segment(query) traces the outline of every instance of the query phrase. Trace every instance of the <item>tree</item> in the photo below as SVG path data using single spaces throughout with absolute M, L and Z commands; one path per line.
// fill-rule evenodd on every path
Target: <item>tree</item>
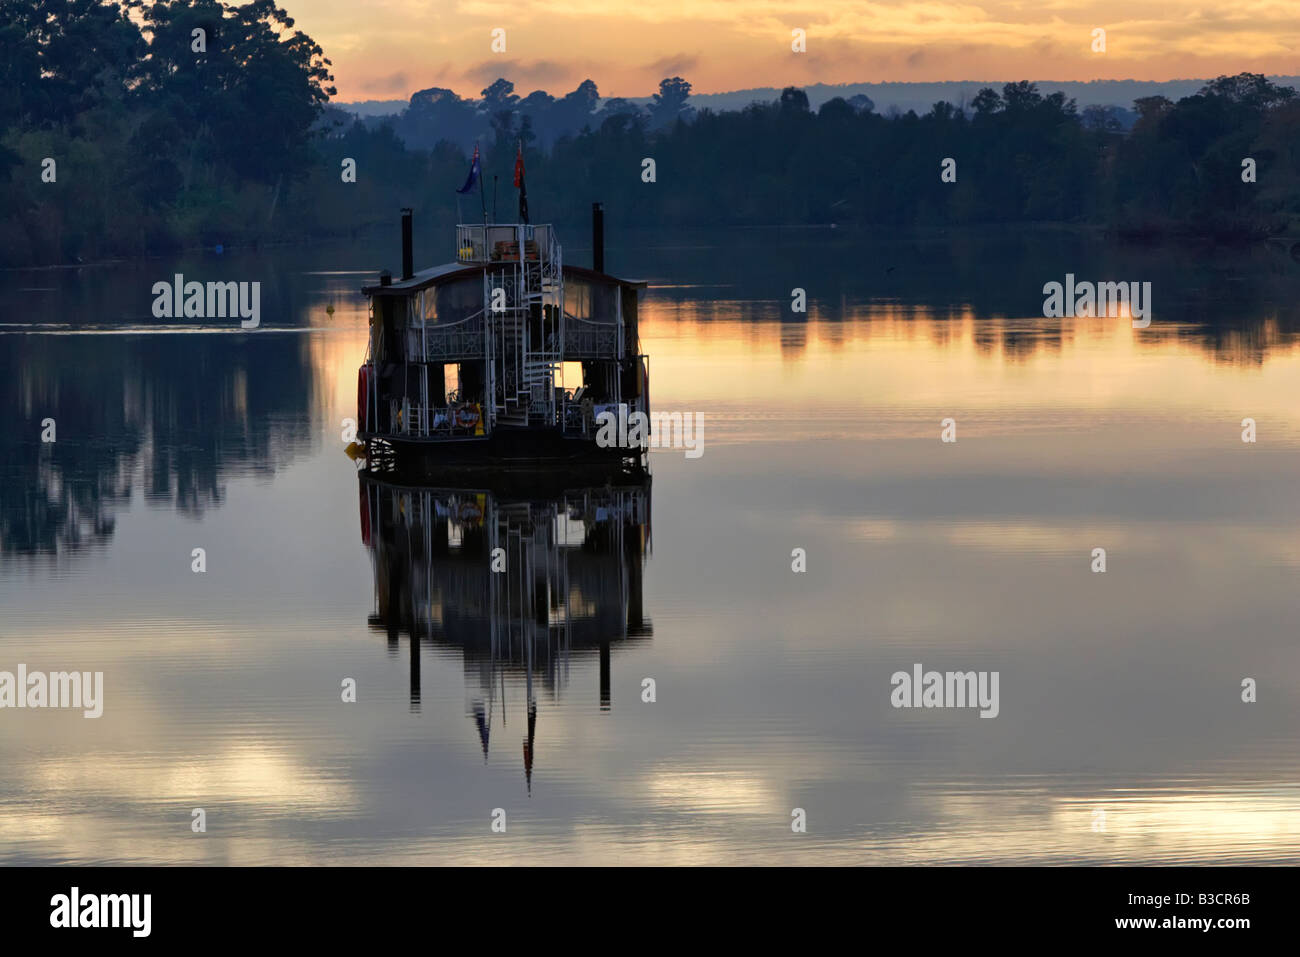
M 145 47 L 139 28 L 128 18 L 128 4 L 95 0 L 0 0 L 0 94 L 0 126 L 11 125 L 31 129 L 66 124 L 107 99 L 123 99 Z
M 823 120 L 842 123 L 851 121 L 856 118 L 857 113 L 851 104 L 842 97 L 835 97 L 822 104 L 818 111 L 818 117 Z
M 492 153 L 499 155 L 505 155 L 515 143 L 518 138 L 515 123 L 515 114 L 509 110 L 500 110 L 491 117 L 491 126 L 494 136 Z
M 499 78 L 481 92 L 482 100 L 479 109 L 488 116 L 492 116 L 504 110 L 513 111 L 520 97 L 513 93 L 514 84 L 503 78 Z
M 1218 98 L 1232 104 L 1256 111 L 1271 109 L 1295 99 L 1297 95 L 1294 89 L 1287 87 L 1279 87 L 1262 75 L 1243 72 L 1235 76 L 1220 76 L 1198 91 L 1198 95 Z
M 795 87 L 791 86 L 783 89 L 779 101 L 781 110 L 786 113 L 808 113 L 810 109 L 808 97 L 805 92 Z
M 873 101 L 867 96 L 863 94 L 858 94 L 848 99 L 848 103 L 857 111 L 861 113 L 870 113 L 874 111 L 875 105 Z
M 597 86 L 592 80 L 586 79 L 579 84 L 577 88 L 556 101 L 550 114 L 557 135 L 567 131 L 580 131 L 592 122 L 594 112 L 600 98 Z
M 535 90 L 519 101 L 517 109 L 521 116 L 529 118 L 534 126 L 546 137 L 549 130 L 550 119 L 555 103 L 555 97 L 543 90 Z
M 1109 106 L 1090 105 L 1083 110 L 1081 121 L 1084 129 L 1099 132 L 1116 132 L 1124 128 L 1120 118 L 1121 110 L 1117 107 Z
M 640 106 L 624 98 L 615 97 L 607 100 L 597 116 L 603 121 L 611 117 L 618 116 L 641 117 L 644 112 Z
M 996 91 L 991 88 L 982 88 L 971 102 L 977 118 L 987 118 L 1000 111 L 1003 106 L 1002 100 Z
M 1029 112 L 1041 103 L 1043 98 L 1037 91 L 1036 84 L 1029 81 L 1022 81 L 1014 83 L 1009 83 L 1003 86 L 1002 98 L 1006 112 L 1014 114 Z
M 320 46 L 302 31 L 291 31 L 295 21 L 271 0 L 257 0 L 242 6 L 229 6 L 216 0 L 173 0 L 144 7 L 144 30 L 149 39 L 148 54 L 140 65 L 141 80 L 134 93 L 140 104 L 168 112 L 191 145 L 187 166 L 191 169 L 196 161 L 234 172 L 237 177 L 275 185 L 304 174 L 309 161 L 308 141 L 322 107 L 334 93 L 329 65 Z M 194 51 L 192 30 L 204 29 L 205 51 Z
M 653 123 L 656 127 L 666 126 L 675 120 L 687 110 L 686 103 L 691 91 L 691 83 L 677 76 L 661 80 L 658 93 L 654 94 L 650 110 Z
M 960 111 L 951 103 L 944 101 L 940 101 L 933 105 L 929 114 L 927 114 L 927 118 L 941 123 L 946 123 L 951 122 L 962 115 Z
M 410 148 L 431 149 L 444 140 L 467 150 L 473 143 L 481 127 L 481 120 L 472 102 L 461 99 L 455 92 L 449 89 L 433 87 L 412 94 L 409 105 L 396 122 L 397 132 Z

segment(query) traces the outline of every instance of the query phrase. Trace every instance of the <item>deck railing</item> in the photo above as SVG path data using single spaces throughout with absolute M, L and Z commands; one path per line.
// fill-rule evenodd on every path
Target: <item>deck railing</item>
M 602 323 L 576 317 L 566 313 L 564 332 L 564 359 L 569 360 L 603 358 L 611 359 L 619 357 L 619 329 L 616 323 Z
M 594 438 L 600 426 L 596 419 L 599 414 L 608 411 L 618 415 L 618 403 L 595 403 L 590 400 L 579 402 L 573 401 L 572 396 L 566 394 L 560 404 L 560 426 L 563 433 L 571 437 Z M 629 416 L 635 412 L 647 413 L 646 397 L 640 396 L 622 400 Z
M 519 262 L 521 244 L 525 262 L 552 262 L 558 255 L 551 226 L 523 224 L 462 224 L 457 226 L 457 261 L 465 263 Z
M 406 355 L 409 361 L 426 362 L 481 358 L 485 355 L 485 343 L 482 312 L 458 322 L 449 324 L 430 324 L 406 329 Z
M 389 403 L 390 421 L 393 425 L 391 434 L 435 438 L 454 438 L 481 437 L 486 433 L 481 421 L 483 413 L 481 404 L 460 402 L 449 406 L 426 405 L 406 397 L 401 399 L 391 399 Z

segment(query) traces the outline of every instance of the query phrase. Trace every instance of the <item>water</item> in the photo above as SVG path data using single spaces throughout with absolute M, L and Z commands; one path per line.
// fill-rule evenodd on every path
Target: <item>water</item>
M 1259 862 L 1300 860 L 1300 653 L 1295 642 L 1300 573 L 1300 268 L 1284 254 L 1124 248 L 1063 232 L 878 237 L 838 230 L 635 233 L 611 226 L 610 268 L 651 282 L 641 309 L 654 408 L 705 413 L 704 455 L 655 451 L 649 488 L 534 490 L 532 496 L 364 487 L 343 450 L 367 325 L 359 284 L 396 259 L 387 247 L 329 246 L 64 270 L 0 273 L 0 385 L 8 412 L 0 439 L 0 669 L 103 671 L 104 716 L 52 710 L 0 710 L 0 861 L 96 863 L 586 863 Z M 555 596 L 534 649 L 493 632 L 481 515 L 565 544 L 533 551 Z M 150 287 L 179 271 L 191 278 L 262 281 L 262 327 L 152 319 Z M 1140 331 L 1122 319 L 1043 320 L 1041 286 L 1065 276 L 1153 282 L 1154 323 Z M 920 662 L 926 669 L 999 671 L 1001 713 L 891 708 L 891 674 Z M 790 314 L 793 288 L 808 291 L 808 317 Z M 939 442 L 942 418 L 956 419 L 958 442 Z M 1244 417 L 1256 419 L 1259 442 L 1240 441 Z M 1258 681 L 1258 702 L 1242 703 L 1242 679 Z M 791 832 L 792 809 L 806 810 L 808 833 Z M 1095 547 L 1107 549 L 1107 573 L 1090 571 Z M 806 549 L 807 573 L 792 573 L 792 549 Z M 207 833 L 191 832 L 192 809 L 205 809 Z M 56 419 L 56 443 L 40 442 L 44 418 Z M 206 550 L 206 573 L 191 572 L 193 548 Z M 576 237 L 565 259 L 589 261 Z

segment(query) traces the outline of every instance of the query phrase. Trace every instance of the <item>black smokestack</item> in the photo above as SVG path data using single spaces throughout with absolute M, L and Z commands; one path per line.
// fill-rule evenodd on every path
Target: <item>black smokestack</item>
M 603 203 L 597 202 L 592 204 L 593 269 L 597 272 L 604 272 L 604 218 Z
M 409 207 L 401 210 L 402 222 L 402 280 L 407 280 L 413 278 L 413 249 L 412 226 L 412 211 Z

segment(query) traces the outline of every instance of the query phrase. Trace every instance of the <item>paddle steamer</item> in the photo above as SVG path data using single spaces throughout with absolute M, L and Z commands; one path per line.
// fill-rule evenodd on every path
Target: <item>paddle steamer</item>
M 648 357 L 640 351 L 637 296 L 646 283 L 607 275 L 603 261 L 603 208 L 593 206 L 593 268 L 564 263 L 555 227 L 541 224 L 458 224 L 452 261 L 416 272 L 413 267 L 411 210 L 402 210 L 402 273 L 396 281 L 386 270 L 377 283 L 363 287 L 370 306 L 370 341 L 358 384 L 358 430 L 369 468 L 530 467 L 555 464 L 645 469 L 646 448 L 610 446 L 597 441 L 598 415 L 621 407 L 649 414 Z

